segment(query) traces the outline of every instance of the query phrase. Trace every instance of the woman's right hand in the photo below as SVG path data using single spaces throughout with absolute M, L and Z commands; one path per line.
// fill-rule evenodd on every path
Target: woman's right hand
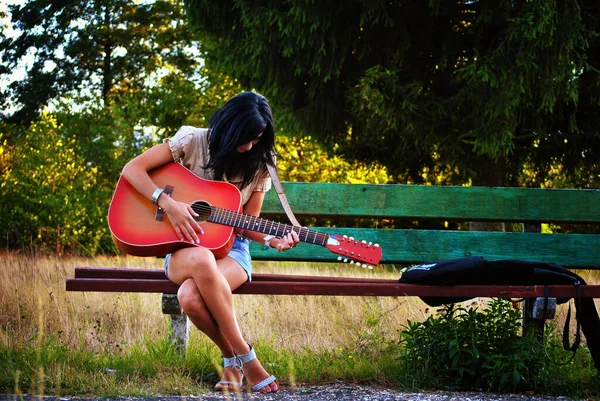
M 141 193 L 150 200 L 158 186 L 152 180 L 147 172 L 168 163 L 173 162 L 173 157 L 168 143 L 164 142 L 147 150 L 132 160 L 124 167 L 123 172 L 124 177 Z M 158 198 L 157 203 L 165 212 L 174 228 L 177 235 L 182 241 L 186 241 L 197 244 L 200 244 L 199 234 L 205 234 L 199 223 L 195 220 L 196 214 L 192 209 L 190 205 L 175 200 L 163 192 Z
M 176 233 L 181 240 L 191 242 L 196 244 L 200 244 L 199 234 L 205 234 L 201 226 L 195 219 L 198 215 L 194 211 L 189 204 L 177 201 L 163 194 L 160 196 L 158 204 L 162 207 L 168 217 L 176 232 Z

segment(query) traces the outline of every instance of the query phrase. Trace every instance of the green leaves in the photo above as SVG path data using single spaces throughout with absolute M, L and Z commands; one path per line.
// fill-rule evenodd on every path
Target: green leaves
M 9 220 L 2 225 L 1 232 L 8 248 L 22 248 L 28 246 L 59 253 L 76 251 L 94 254 L 103 249 L 112 248 L 105 219 L 105 213 L 112 188 L 108 188 L 102 181 L 98 168 L 86 166 L 75 140 L 64 138 L 60 127 L 55 117 L 45 114 L 26 131 L 18 147 L 12 146 L 5 142 L 0 153 L 0 191 L 1 195 L 0 216 Z
M 184 20 L 183 11 L 178 3 L 162 0 L 140 3 L 125 0 L 92 2 L 85 1 L 65 2 L 49 2 L 45 0 L 31 0 L 23 5 L 12 7 L 12 22 L 20 34 L 13 38 L 4 38 L 0 44 L 4 61 L 11 72 L 29 59 L 33 59 L 25 80 L 13 82 L 3 94 L 7 105 L 16 106 L 17 110 L 11 117 L 12 122 L 27 125 L 49 102 L 69 96 L 78 101 L 81 94 L 99 96 L 104 103 L 129 93 L 141 90 L 150 84 L 156 74 L 166 68 L 191 76 L 197 69 L 199 61 L 190 49 L 197 46 Z
M 426 377 L 437 377 L 445 386 L 464 388 L 483 388 L 487 391 L 513 391 L 521 389 L 532 380 L 541 364 L 541 347 L 533 342 L 533 338 L 520 336 L 520 313 L 508 301 L 495 299 L 488 303 L 483 312 L 473 307 L 465 309 L 452 304 L 441 309 L 437 316 L 431 315 L 423 322 L 409 322 L 406 329 L 402 332 L 402 339 L 405 343 L 403 358 L 416 370 L 415 374 L 422 374 Z
M 592 162 L 577 156 L 583 153 L 600 153 L 599 142 L 592 140 L 598 131 L 600 106 L 598 99 L 600 74 L 598 10 L 592 7 L 583 11 L 577 1 L 549 2 L 406 2 L 377 0 L 341 2 L 222 1 L 188 0 L 186 4 L 191 20 L 207 50 L 207 66 L 213 71 L 231 75 L 270 98 L 280 113 L 290 114 L 298 121 L 301 131 L 330 145 L 336 142 L 345 155 L 361 160 L 376 160 L 382 163 L 400 180 L 420 182 L 423 169 L 455 171 L 454 177 L 459 183 L 476 182 L 485 185 L 517 185 L 525 163 L 534 164 L 542 177 L 545 171 L 558 164 L 591 168 Z M 555 139 L 563 135 L 569 138 L 568 145 Z
M 385 167 L 375 163 L 365 164 L 367 163 L 350 162 L 332 152 L 328 152 L 317 144 L 311 137 L 300 138 L 279 136 L 276 143 L 278 158 L 277 162 L 282 180 L 305 182 L 335 182 L 361 184 L 367 183 L 384 184 L 389 182 L 390 178 Z

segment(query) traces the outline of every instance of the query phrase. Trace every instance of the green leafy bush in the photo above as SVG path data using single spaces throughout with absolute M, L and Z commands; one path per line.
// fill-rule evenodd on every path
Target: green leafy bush
M 512 307 L 510 302 L 503 300 L 492 300 L 483 311 L 472 308 L 458 307 L 454 304 L 443 307 L 436 316 L 430 316 L 423 322 L 408 322 L 407 328 L 402 332 L 402 338 L 405 343 L 402 356 L 412 368 L 415 375 L 437 387 L 445 387 L 494 391 L 521 390 L 530 386 L 541 365 L 542 357 L 541 348 L 533 336 L 521 336 L 520 311 Z
M 354 161 L 350 161 L 336 154 L 336 148 L 329 152 L 310 136 L 300 137 L 288 137 L 281 135 L 277 137 L 276 146 L 278 157 L 277 163 L 281 179 L 286 181 L 309 182 L 328 182 L 362 184 L 386 184 L 391 181 L 391 177 L 385 167 L 377 163 L 368 164 Z
M 0 227 L 0 232 L 7 248 L 22 248 L 29 247 L 61 253 L 85 250 L 86 253 L 94 254 L 113 247 L 106 221 L 106 212 L 112 189 L 100 180 L 100 175 L 97 167 L 87 165 L 81 155 L 75 139 L 64 137 L 55 117 L 44 113 L 38 121 L 34 122 L 25 133 L 18 146 L 11 145 L 0 137 L 0 215 L 8 221 Z

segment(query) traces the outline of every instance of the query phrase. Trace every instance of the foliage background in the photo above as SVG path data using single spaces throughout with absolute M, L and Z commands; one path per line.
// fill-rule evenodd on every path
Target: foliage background
M 106 225 L 106 211 L 122 166 L 140 152 L 174 134 L 181 125 L 205 126 L 210 115 L 228 98 L 243 90 L 254 90 L 268 95 L 278 123 L 278 159 L 283 180 L 312 181 L 597 188 L 600 182 L 599 81 L 598 39 L 600 7 L 596 2 L 576 0 L 420 2 L 355 0 L 348 2 L 205 0 L 135 2 L 130 0 L 55 2 L 32 0 L 0 7 L 0 86 L 2 110 L 0 116 L 0 237 L 5 248 L 33 248 L 93 255 L 114 252 Z
M 549 166 L 558 163 L 570 174 L 575 170 L 592 168 L 598 158 L 598 35 L 600 7 L 593 1 L 439 1 L 416 2 L 373 0 L 334 1 L 330 2 L 261 0 L 253 2 L 226 0 L 217 5 L 212 0 L 186 0 L 192 26 L 207 50 L 206 61 L 208 68 L 230 71 L 246 85 L 259 88 L 295 117 L 302 130 L 331 144 L 340 142 L 345 155 L 364 160 L 378 160 L 399 175 L 421 183 L 421 168 L 448 168 L 453 172 L 452 183 L 471 181 L 485 185 L 522 185 L 521 169 L 528 162 L 538 186 L 545 179 Z

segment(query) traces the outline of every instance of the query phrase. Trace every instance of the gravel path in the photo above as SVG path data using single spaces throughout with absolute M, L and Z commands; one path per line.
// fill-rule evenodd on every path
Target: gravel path
M 303 387 L 292 389 L 285 389 L 273 394 L 254 394 L 244 393 L 234 394 L 212 393 L 196 396 L 125 397 L 100 399 L 75 397 L 46 397 L 24 396 L 22 400 L 17 395 L 0 395 L 0 401 L 133 401 L 219 401 L 223 400 L 242 401 L 254 400 L 259 401 L 273 401 L 277 400 L 296 401 L 552 401 L 556 400 L 565 401 L 573 401 L 568 397 L 554 397 L 523 394 L 499 394 L 455 392 L 418 392 L 410 393 L 357 385 L 335 385 L 333 386 Z

